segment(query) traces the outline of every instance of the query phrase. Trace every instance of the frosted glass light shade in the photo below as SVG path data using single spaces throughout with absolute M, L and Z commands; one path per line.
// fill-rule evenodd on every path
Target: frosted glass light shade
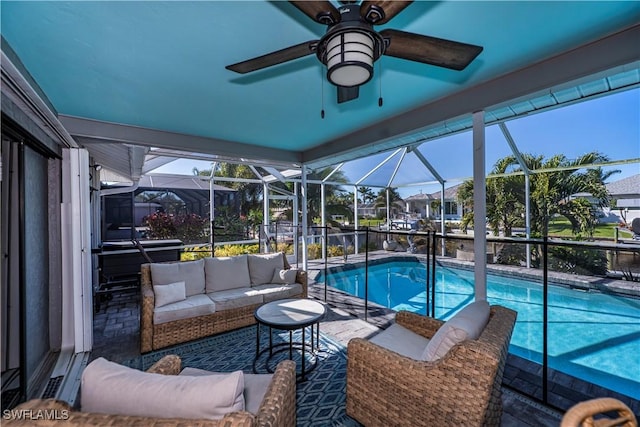
M 345 32 L 337 34 L 328 40 L 327 47 L 327 77 L 333 85 L 348 87 L 358 86 L 370 80 L 373 74 L 374 44 L 374 40 L 370 35 L 360 32 Z

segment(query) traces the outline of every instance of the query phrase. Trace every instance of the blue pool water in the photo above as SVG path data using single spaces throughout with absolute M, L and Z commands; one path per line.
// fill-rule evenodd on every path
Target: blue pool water
M 551 368 L 636 398 L 640 399 L 640 300 L 569 289 L 561 286 L 550 285 L 548 299 L 548 360 Z M 488 301 L 492 304 L 498 304 L 517 310 L 518 316 L 510 347 L 511 353 L 538 363 L 542 363 L 543 312 L 542 301 L 543 295 L 541 283 L 490 274 L 487 278 Z M 369 266 L 369 300 L 395 310 L 406 310 L 424 314 L 426 310 L 425 266 L 417 262 L 397 261 Z M 436 270 L 436 317 L 446 319 L 473 300 L 474 272 L 468 270 L 439 266 Z M 327 284 L 364 299 L 365 285 L 364 268 L 329 273 Z

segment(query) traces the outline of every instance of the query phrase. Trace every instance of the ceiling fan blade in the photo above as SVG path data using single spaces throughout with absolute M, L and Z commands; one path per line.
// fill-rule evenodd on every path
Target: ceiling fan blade
M 359 97 L 359 86 L 349 87 L 337 86 L 337 102 L 342 103 L 350 101 Z
M 384 54 L 395 57 L 457 70 L 462 70 L 479 55 L 483 48 L 479 46 L 452 41 L 443 39 L 390 29 L 385 29 L 380 32 L 383 38 L 391 40 L 386 48 Z
M 270 53 L 254 58 L 234 64 L 226 66 L 226 69 L 242 74 L 258 70 L 289 61 L 315 53 L 318 41 L 315 40 L 306 42 Z
M 328 1 L 290 1 L 290 3 L 316 22 L 327 25 L 331 25 L 340 22 L 341 16 L 338 10 Z
M 362 2 L 360 11 L 363 19 L 371 24 L 380 25 L 387 23 L 389 21 L 413 2 L 414 1 L 386 0 L 371 1 L 366 0 Z

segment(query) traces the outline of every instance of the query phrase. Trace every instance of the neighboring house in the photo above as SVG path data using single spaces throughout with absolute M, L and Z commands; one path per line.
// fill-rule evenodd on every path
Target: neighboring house
M 625 221 L 629 225 L 633 219 L 640 217 L 640 173 L 632 176 L 606 184 L 606 187 L 611 196 L 613 208 L 607 208 L 603 209 L 606 219 L 615 215 L 616 221 Z
M 385 205 L 376 205 L 373 203 L 368 203 L 366 204 L 358 204 L 358 214 L 360 218 L 382 218 L 386 217 L 387 210 Z M 391 204 L 390 211 L 391 217 L 394 218 L 403 213 L 402 209 L 404 208 L 404 202 L 396 202 Z
M 427 218 L 440 219 L 440 210 L 439 203 L 434 210 L 433 202 L 441 202 L 441 191 L 429 194 L 419 194 L 413 195 L 405 199 L 407 212 L 418 214 L 423 218 Z M 462 206 L 458 203 L 457 198 L 458 190 L 461 184 L 458 184 L 445 189 L 444 196 L 444 200 L 445 220 L 461 220 L 463 213 Z
M 630 224 L 633 219 L 640 216 L 640 173 L 623 179 L 606 184 L 606 188 L 611 197 L 611 207 L 606 207 L 602 208 L 598 205 L 598 201 L 589 193 L 585 192 L 572 194 L 569 199 L 584 198 L 590 201 L 594 208 L 598 213 L 598 221 L 606 223 L 612 223 L 625 222 Z
M 366 203 L 362 204 L 358 204 L 358 216 L 361 218 L 377 218 L 379 210 L 381 209 L 384 211 L 385 207 L 380 207 L 376 208 L 376 206 L 372 203 Z

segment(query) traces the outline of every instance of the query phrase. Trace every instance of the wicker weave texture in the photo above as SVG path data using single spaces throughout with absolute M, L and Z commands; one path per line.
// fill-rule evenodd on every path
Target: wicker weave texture
M 628 406 L 619 400 L 612 398 L 597 398 L 578 403 L 570 408 L 562 418 L 561 427 L 638 427 L 638 425 L 636 417 Z M 617 414 L 617 418 L 612 418 L 602 417 L 601 415 L 607 413 L 613 413 Z
M 498 426 L 502 413 L 501 388 L 502 376 L 512 332 L 515 324 L 516 312 L 500 306 L 492 306 L 489 322 L 478 340 L 466 341 L 453 347 L 443 358 L 434 362 L 419 361 L 405 357 L 362 339 L 352 339 L 348 345 L 347 380 L 347 414 L 368 427 L 381 426 L 437 426 L 441 425 Z M 442 322 L 412 313 L 401 312 L 396 315 L 396 322 L 427 338 L 431 338 Z
M 291 361 L 283 361 L 277 367 L 257 414 L 255 415 L 245 411 L 238 411 L 227 414 L 220 420 L 161 418 L 90 413 L 74 410 L 65 402 L 49 399 L 44 400 L 36 399 L 23 403 L 14 409 L 14 413 L 24 413 L 29 415 L 2 421 L 2 425 L 13 426 L 93 426 L 186 427 L 295 427 L 296 421 L 296 385 L 295 362 Z M 181 361 L 177 355 L 167 355 L 151 367 L 148 372 L 167 374 L 176 374 L 180 372 Z M 34 419 L 30 417 L 42 413 L 43 419 Z M 45 419 L 45 413 L 50 418 L 56 417 L 65 419 Z
M 172 321 L 156 325 L 153 322 L 154 300 L 150 264 L 143 264 L 141 268 L 141 298 L 140 321 L 140 335 L 141 353 L 146 353 L 150 351 L 232 330 L 251 325 L 256 323 L 254 315 L 255 311 L 261 304 L 256 304 L 243 307 L 219 311 L 206 315 Z M 291 298 L 307 298 L 307 276 L 305 271 L 298 271 L 296 281 L 302 285 L 302 290 L 300 294 L 291 296 Z M 283 253 L 285 268 L 291 268 L 286 259 Z

